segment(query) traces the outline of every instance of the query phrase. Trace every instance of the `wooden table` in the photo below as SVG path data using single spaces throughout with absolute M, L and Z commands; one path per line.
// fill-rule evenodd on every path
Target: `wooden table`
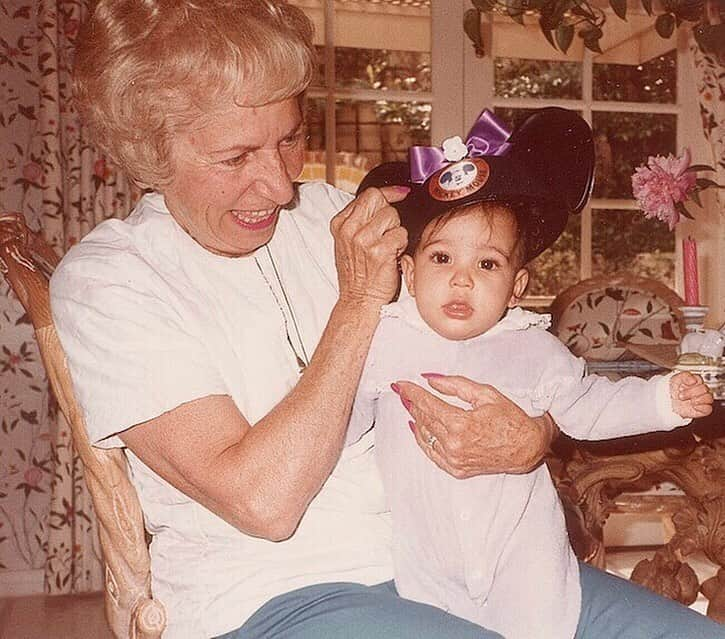
M 693 603 L 700 589 L 709 601 L 707 615 L 725 624 L 725 402 L 717 402 L 712 415 L 694 421 L 688 426 L 665 433 L 656 433 L 601 442 L 575 441 L 562 435 L 553 446 L 553 454 L 548 462 L 565 506 L 572 545 L 580 558 L 602 568 L 606 565 L 602 526 L 612 512 L 659 512 L 671 514 L 675 532 L 671 539 L 648 560 L 639 561 L 632 574 L 631 579 L 687 605 Z M 671 368 L 676 358 L 674 347 L 632 347 L 628 350 L 648 359 L 644 361 L 594 366 L 601 373 L 608 367 L 624 374 L 636 374 L 637 368 L 649 375 L 658 367 Z M 699 551 L 720 568 L 716 576 L 700 584 L 697 575 L 687 562 L 687 556 Z M 631 491 L 642 491 L 662 482 L 673 482 L 684 494 L 667 497 L 636 495 Z

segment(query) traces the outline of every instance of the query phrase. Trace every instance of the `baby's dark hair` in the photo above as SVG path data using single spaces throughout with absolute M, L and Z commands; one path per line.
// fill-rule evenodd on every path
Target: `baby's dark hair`
M 535 201 L 515 200 L 495 200 L 493 201 L 478 201 L 450 209 L 438 216 L 414 228 L 408 228 L 409 240 L 405 253 L 413 256 L 418 249 L 425 232 L 432 233 L 443 226 L 452 219 L 468 212 L 475 208 L 479 209 L 489 218 L 499 211 L 504 210 L 510 212 L 514 217 L 516 224 L 517 241 L 515 250 L 515 254 L 522 267 L 526 262 L 525 258 L 540 241 L 540 229 L 534 224 L 529 224 L 530 220 L 543 219 L 538 213 L 538 205 Z

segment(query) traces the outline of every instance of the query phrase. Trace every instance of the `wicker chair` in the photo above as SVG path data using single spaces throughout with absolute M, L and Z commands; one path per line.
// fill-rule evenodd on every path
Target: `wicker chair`
M 49 278 L 59 260 L 54 251 L 38 234 L 28 229 L 20 214 L 0 215 L 0 269 L 30 317 L 48 378 L 61 410 L 71 429 L 73 442 L 83 464 L 85 480 L 92 497 L 99 524 L 99 535 L 105 563 L 105 608 L 109 626 L 118 639 L 159 639 L 166 625 L 166 615 L 163 605 L 151 596 L 150 560 L 140 504 L 135 490 L 128 477 L 125 455 L 120 449 L 105 450 L 92 447 L 88 439 L 82 415 L 77 405 L 64 354 L 52 321 L 49 300 Z

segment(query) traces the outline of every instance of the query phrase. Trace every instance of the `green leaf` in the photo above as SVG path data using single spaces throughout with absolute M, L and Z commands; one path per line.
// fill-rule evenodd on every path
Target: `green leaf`
M 712 167 L 708 165 L 700 164 L 695 164 L 697 165 L 692 165 L 687 168 L 686 172 L 709 171 L 714 171 L 716 170 Z
M 539 26 L 542 33 L 553 48 L 557 48 L 553 37 L 552 32 L 548 27 L 543 17 L 539 21 Z
M 690 199 L 692 199 L 700 208 L 704 208 L 700 198 L 699 191 L 698 187 L 695 187 L 689 194 Z
M 468 9 L 464 15 L 464 31 L 472 42 L 477 57 L 483 57 L 485 52 L 480 25 L 480 11 L 476 9 Z
M 703 4 L 702 0 L 681 0 L 674 9 L 677 18 L 681 21 L 699 22 L 703 17 Z
M 643 7 L 647 14 L 651 16 L 652 14 L 652 0 L 641 0 L 642 7 Z
M 676 210 L 683 216 L 689 219 L 694 220 L 695 218 L 689 212 L 682 202 L 676 202 L 675 205 Z
M 594 38 L 584 38 L 584 44 L 586 48 L 596 53 L 602 54 L 603 52 L 600 46 L 599 41 L 599 37 Z
M 697 186 L 701 187 L 701 189 L 712 188 L 725 188 L 721 185 L 710 179 L 706 178 L 697 178 L 696 181 Z
M 550 29 L 554 30 L 565 23 L 563 22 L 565 13 L 571 9 L 573 5 L 573 0 L 557 0 L 553 6 L 549 19 Z M 541 12 L 543 16 L 544 13 L 544 8 L 542 6 Z
M 655 22 L 655 28 L 658 34 L 663 38 L 667 39 L 673 34 L 675 26 L 675 19 L 672 13 L 666 13 L 658 16 Z
M 593 21 L 597 18 L 592 11 L 586 6 L 575 5 L 577 6 L 572 7 L 570 11 L 572 15 L 574 15 L 585 18 L 586 20 Z
M 603 322 L 599 321 L 598 323 L 606 335 L 609 335 L 610 333 L 610 329 L 608 325 Z
M 508 8 L 507 11 L 507 15 L 513 20 L 523 26 L 524 24 L 524 13 L 521 9 Z
M 623 20 L 626 20 L 627 0 L 609 0 L 610 5 L 618 17 Z
M 556 42 L 560 50 L 564 53 L 566 53 L 573 40 L 574 34 L 574 29 L 573 25 L 561 24 L 556 30 L 555 34 Z

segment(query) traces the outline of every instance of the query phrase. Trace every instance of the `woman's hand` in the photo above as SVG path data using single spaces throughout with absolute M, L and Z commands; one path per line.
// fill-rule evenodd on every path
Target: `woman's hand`
M 440 399 L 416 384 L 405 381 L 395 382 L 401 399 L 413 418 L 410 425 L 420 447 L 439 467 L 453 476 L 461 479 L 483 474 L 528 472 L 540 463 L 557 431 L 556 426 L 548 415 L 532 419 L 515 404 L 490 385 L 478 384 L 464 377 L 424 374 L 430 385 L 442 394 L 458 397 L 471 405 L 469 410 L 456 407 Z
M 409 187 L 368 188 L 332 219 L 330 226 L 335 242 L 335 256 L 341 300 L 349 300 L 355 303 L 370 301 L 378 305 L 388 303 L 397 290 L 399 279 L 397 260 L 407 245 L 407 232 L 400 225 L 398 213 L 389 203 L 403 200 L 409 191 Z

